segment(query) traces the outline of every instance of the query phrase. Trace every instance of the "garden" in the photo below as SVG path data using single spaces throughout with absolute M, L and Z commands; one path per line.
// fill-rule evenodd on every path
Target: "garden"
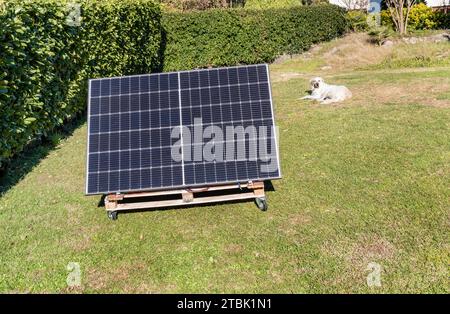
M 47 0 L 12 1 L 3 2 L 0 14 L 0 250 L 0 292 L 104 293 L 108 292 L 151 293 L 448 293 L 448 264 L 450 256 L 448 241 L 450 152 L 450 44 L 447 38 L 448 16 L 417 5 L 412 12 L 408 34 L 398 35 L 385 10 L 381 15 L 384 24 L 374 27 L 361 12 L 349 12 L 335 5 L 324 4 L 282 5 L 274 7 L 183 9 L 169 3 L 158 4 L 148 0 L 79 1 L 80 19 L 67 20 L 73 8 L 68 2 Z M 85 196 L 87 78 L 248 64 L 269 63 L 276 120 L 280 133 L 280 162 L 284 179 L 273 181 L 273 190 L 266 193 L 271 207 L 262 213 L 249 201 L 125 213 L 115 222 L 106 219 L 100 196 Z M 319 75 L 334 83 L 346 85 L 354 94 L 348 102 L 326 106 L 298 99 L 306 94 L 309 78 Z M 79 266 L 82 281 L 76 286 L 67 285 L 73 263 Z M 376 270 L 380 271 L 381 285 L 369 286 L 366 277 Z

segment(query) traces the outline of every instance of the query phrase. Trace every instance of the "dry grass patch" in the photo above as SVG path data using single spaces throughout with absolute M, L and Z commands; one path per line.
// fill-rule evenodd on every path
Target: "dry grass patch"
M 450 107 L 449 101 L 444 99 L 439 99 L 439 95 L 443 89 L 450 89 L 450 83 L 446 82 L 438 82 L 434 79 L 430 80 L 421 80 L 417 82 L 411 82 L 408 84 L 401 84 L 394 82 L 391 84 L 376 84 L 356 86 L 352 87 L 353 96 L 351 102 L 361 104 L 383 104 L 387 103 L 408 104 L 414 103 L 441 108 L 445 108 Z M 346 103 L 342 103 L 341 106 Z
M 299 213 L 294 213 L 290 214 L 284 222 L 280 224 L 279 229 L 279 231 L 283 233 L 288 236 L 290 236 L 294 235 L 299 232 L 303 229 L 305 225 L 307 225 L 311 222 L 311 218 L 309 214 L 305 212 L 301 212 Z
M 229 244 L 225 245 L 224 250 L 226 253 L 231 254 L 238 254 L 242 252 L 243 250 L 243 246 L 240 244 L 230 243 L 232 244 Z
M 174 291 L 177 287 L 174 285 L 163 285 L 153 284 L 152 280 L 138 283 L 135 282 L 135 275 L 142 277 L 148 266 L 143 261 L 133 261 L 126 264 L 119 265 L 115 265 L 113 261 L 111 261 L 111 266 L 108 271 L 96 269 L 89 269 L 84 276 L 82 282 L 85 290 L 92 290 L 97 291 L 105 289 L 113 290 L 114 289 L 118 289 L 124 293 L 158 293 Z
M 328 254 L 340 259 L 345 262 L 348 267 L 354 269 L 364 269 L 371 262 L 378 262 L 394 258 L 396 250 L 393 244 L 386 239 L 375 235 L 371 236 L 363 235 L 356 240 L 347 239 L 339 240 L 327 241 L 324 246 L 323 249 L 324 254 Z
M 370 64 L 374 64 L 382 62 L 384 59 L 392 53 L 393 47 L 381 46 L 376 46 L 368 42 L 369 36 L 361 33 L 353 33 L 337 40 L 337 43 L 323 53 L 323 59 L 327 65 L 331 66 L 330 71 L 334 72 L 338 71 L 354 69 Z

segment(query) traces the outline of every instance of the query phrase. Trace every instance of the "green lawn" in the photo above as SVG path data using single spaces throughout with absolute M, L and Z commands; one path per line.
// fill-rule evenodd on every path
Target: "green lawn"
M 373 69 L 322 70 L 315 56 L 310 62 L 298 58 L 271 66 L 275 112 L 280 131 L 280 150 L 283 179 L 272 182 L 276 190 L 268 193 L 269 210 L 261 213 L 252 202 L 226 203 L 217 205 L 121 214 L 116 222 L 108 220 L 103 208 L 98 207 L 100 196 L 84 197 L 86 129 L 84 122 L 56 145 L 46 144 L 18 158 L 2 180 L 3 195 L 0 200 L 0 291 L 5 292 L 277 292 L 286 293 L 339 292 L 434 292 L 449 293 L 450 145 L 450 67 L 385 69 L 379 66 Z M 329 106 L 298 100 L 307 88 L 307 80 L 314 75 L 323 75 L 329 82 L 347 84 L 355 96 L 346 103 Z M 79 262 L 82 272 L 80 288 L 67 288 L 68 262 Z M 381 265 L 381 287 L 368 287 L 366 280 L 370 261 Z M 293 71 L 295 75 L 284 75 Z

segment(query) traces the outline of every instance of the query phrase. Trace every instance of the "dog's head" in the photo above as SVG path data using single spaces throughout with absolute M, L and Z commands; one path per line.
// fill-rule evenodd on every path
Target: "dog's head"
M 317 89 L 318 89 L 324 84 L 324 80 L 320 77 L 315 77 L 310 80 L 310 85 L 312 90 Z

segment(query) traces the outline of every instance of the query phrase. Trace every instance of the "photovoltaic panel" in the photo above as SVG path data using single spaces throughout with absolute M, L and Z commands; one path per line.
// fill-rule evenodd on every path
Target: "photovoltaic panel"
M 87 177 L 86 194 L 95 194 L 189 187 L 279 178 L 280 173 L 268 69 L 267 64 L 235 67 L 96 79 L 89 80 Z M 223 130 L 223 137 L 205 136 L 207 128 L 211 130 Z M 183 157 L 182 161 L 172 157 L 173 148 L 179 149 Z M 215 158 L 204 158 L 204 149 L 209 146 Z M 182 138 L 175 138 L 172 133 L 178 127 Z M 223 146 L 223 152 L 216 149 L 219 145 Z M 266 167 L 269 159 L 273 167 Z M 234 133 L 238 129 L 246 131 Z

